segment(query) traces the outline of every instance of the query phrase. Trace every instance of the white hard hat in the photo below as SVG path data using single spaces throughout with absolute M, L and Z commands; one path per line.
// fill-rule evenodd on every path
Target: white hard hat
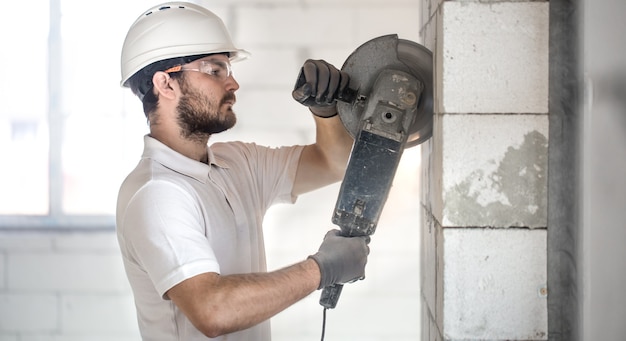
M 246 51 L 235 47 L 228 31 L 222 20 L 212 12 L 201 6 L 185 2 L 169 2 L 154 7 L 142 14 L 130 27 L 123 45 L 121 56 L 121 85 L 128 87 L 129 78 L 145 67 L 155 62 L 178 57 L 201 55 L 216 53 L 228 53 L 232 62 L 247 58 L 250 54 Z

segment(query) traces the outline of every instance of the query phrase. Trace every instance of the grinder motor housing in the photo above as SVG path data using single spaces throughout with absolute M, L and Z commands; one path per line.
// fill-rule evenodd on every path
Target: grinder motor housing
M 338 112 L 343 124 L 355 140 L 331 221 L 340 227 L 343 236 L 369 236 L 375 232 L 379 218 L 390 190 L 404 148 L 420 144 L 432 136 L 433 105 L 432 54 L 428 49 L 414 42 L 400 39 L 395 34 L 375 38 L 363 44 L 350 55 L 341 69 L 350 75 L 349 95 L 340 96 L 337 104 Z M 336 284 L 323 289 L 319 303 L 326 308 L 334 308 L 344 285 Z

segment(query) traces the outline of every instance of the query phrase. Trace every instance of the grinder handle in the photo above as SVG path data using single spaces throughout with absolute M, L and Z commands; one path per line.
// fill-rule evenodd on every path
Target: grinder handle
M 319 303 L 324 307 L 328 309 L 332 309 L 336 307 L 338 301 L 344 284 L 333 284 L 333 285 L 325 287 L 322 292 Z
M 308 90 L 304 87 L 306 83 L 306 79 L 303 68 L 301 69 L 295 84 L 293 92 L 294 92 L 294 97 L 302 104 L 306 106 L 310 106 L 315 104 L 315 96 L 309 95 L 305 95 L 306 92 L 310 91 L 310 87 Z M 345 87 L 341 92 L 339 92 L 336 99 L 343 102 L 350 103 L 354 101 L 357 97 L 358 91 L 353 89 L 349 87 Z

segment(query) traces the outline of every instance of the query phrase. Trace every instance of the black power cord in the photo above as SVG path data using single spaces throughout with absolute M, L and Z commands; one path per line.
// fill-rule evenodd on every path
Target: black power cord
M 325 308 L 323 309 L 323 313 L 322 330 L 321 341 L 325 341 L 324 340 L 326 325 L 326 312 L 328 309 L 329 308 Z

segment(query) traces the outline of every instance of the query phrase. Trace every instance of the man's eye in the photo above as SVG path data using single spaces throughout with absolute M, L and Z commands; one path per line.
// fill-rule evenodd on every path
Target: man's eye
M 204 67 L 204 72 L 211 75 L 218 75 L 220 71 L 218 66 L 214 64 L 205 64 Z
M 215 67 L 213 70 L 213 74 L 220 77 L 225 76 L 225 70 L 223 68 L 219 67 Z
M 226 64 L 225 63 L 215 62 L 204 62 L 202 65 L 202 71 L 210 75 L 216 76 L 216 77 L 220 78 L 224 78 L 228 77 L 228 68 Z
M 226 76 L 226 72 L 227 73 L 225 65 L 224 65 L 220 63 L 217 63 L 213 65 L 215 74 L 221 76 Z

